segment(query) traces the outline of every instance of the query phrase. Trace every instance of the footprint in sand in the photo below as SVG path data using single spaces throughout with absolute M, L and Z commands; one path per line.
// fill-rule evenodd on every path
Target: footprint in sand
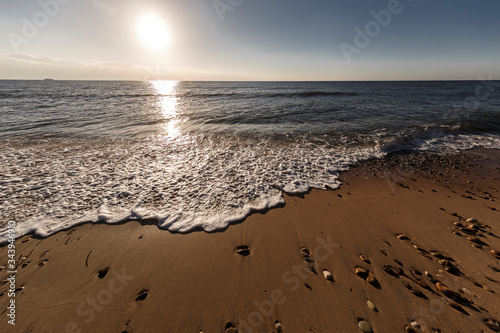
M 98 277 L 99 279 L 103 279 L 108 273 L 109 269 L 109 267 L 102 269 L 98 271 Z
M 144 289 L 140 292 L 139 292 L 135 300 L 136 301 L 144 301 L 148 296 L 148 294 L 149 290 L 145 289 Z

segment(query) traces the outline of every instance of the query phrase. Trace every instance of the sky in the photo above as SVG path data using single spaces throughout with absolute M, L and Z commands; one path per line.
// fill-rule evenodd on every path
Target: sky
M 308 81 L 411 80 L 476 80 L 482 77 L 500 78 L 500 0 L 219 0 L 0 0 L 0 79 L 40 79 L 44 78 L 98 80 L 214 80 Z

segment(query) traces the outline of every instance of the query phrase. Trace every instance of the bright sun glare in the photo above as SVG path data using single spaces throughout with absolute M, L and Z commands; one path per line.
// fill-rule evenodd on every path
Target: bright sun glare
M 158 17 L 154 15 L 145 15 L 139 19 L 137 26 L 137 31 L 140 38 L 143 43 L 150 48 L 156 50 L 164 48 L 167 44 L 168 40 L 168 35 L 167 28 L 164 22 Z

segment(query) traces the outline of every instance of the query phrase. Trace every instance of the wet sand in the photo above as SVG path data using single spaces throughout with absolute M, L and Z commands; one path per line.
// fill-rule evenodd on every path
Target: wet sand
M 6 310 L 0 317 L 0 332 L 359 332 L 372 330 L 376 332 L 500 332 L 495 320 L 500 320 L 500 256 L 496 256 L 500 250 L 500 150 L 476 149 L 454 157 L 427 155 L 408 156 L 398 155 L 379 161 L 369 161 L 341 175 L 343 185 L 336 191 L 313 190 L 304 196 L 285 196 L 286 206 L 263 213 L 257 213 L 221 232 L 177 234 L 158 229 L 154 221 L 128 222 L 118 226 L 85 224 L 43 239 L 27 236 L 16 241 L 17 260 L 16 326 L 7 325 Z M 0 306 L 4 310 L 9 302 L 6 268 L 0 271 Z M 4 245 L 0 250 L 0 265 L 6 265 L 7 249 Z

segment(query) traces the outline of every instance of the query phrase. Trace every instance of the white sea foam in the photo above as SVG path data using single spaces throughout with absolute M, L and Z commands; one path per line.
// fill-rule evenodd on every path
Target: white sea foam
M 295 143 L 264 139 L 259 140 L 236 137 L 215 138 L 208 136 L 185 136 L 174 140 L 162 137 L 133 141 L 73 141 L 51 140 L 27 145 L 7 144 L 0 158 L 0 212 L 2 221 L 13 220 L 17 222 L 17 237 L 30 233 L 44 237 L 85 222 L 104 222 L 112 224 L 132 219 L 156 219 L 160 227 L 173 232 L 187 232 L 198 227 L 208 232 L 224 229 L 231 223 L 242 220 L 252 212 L 274 207 L 284 203 L 282 192 L 294 194 L 307 192 L 311 188 L 337 188 L 340 184 L 337 172 L 347 170 L 349 166 L 367 158 L 385 156 L 384 149 L 378 145 L 341 147 L 325 144 Z M 449 134 L 431 138 L 416 138 L 411 143 L 416 150 L 444 153 L 451 153 L 480 146 L 500 149 L 500 137 L 492 135 L 469 135 Z M 6 242 L 7 234 L 5 227 L 0 233 L 0 242 Z
M 236 138 L 184 137 L 173 140 L 157 137 L 139 141 L 83 142 L 63 142 L 49 141 L 27 146 L 8 145 L 0 158 L 0 189 L 3 198 L 0 207 L 2 219 L 17 221 L 17 237 L 31 232 L 43 237 L 84 222 L 98 222 L 117 223 L 125 220 L 151 218 L 157 219 L 160 227 L 175 232 L 187 232 L 197 227 L 209 232 L 226 228 L 230 223 L 244 219 L 253 211 L 271 208 L 284 203 L 282 192 L 303 193 L 312 188 L 335 188 L 339 187 L 338 172 L 363 159 L 383 156 L 379 147 L 351 148 L 336 148 L 331 146 Z M 0 241 L 6 241 L 6 230 L 0 232 Z

